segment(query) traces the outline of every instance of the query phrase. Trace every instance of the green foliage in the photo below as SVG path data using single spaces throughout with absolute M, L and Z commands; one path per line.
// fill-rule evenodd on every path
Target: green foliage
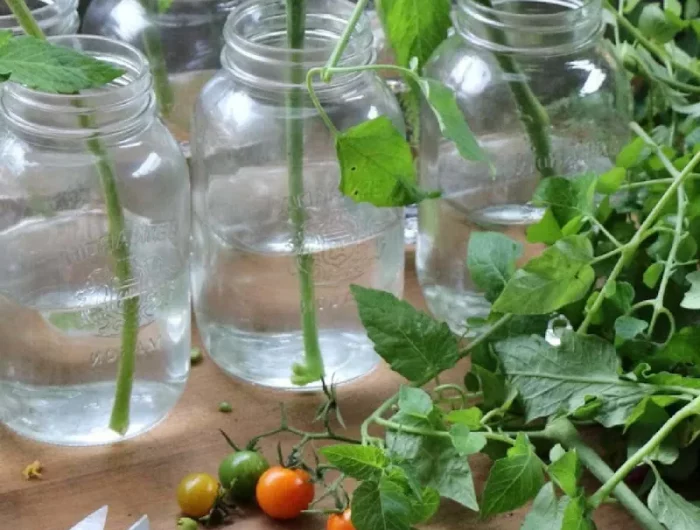
M 70 94 L 86 89 L 99 87 L 121 76 L 124 71 L 110 64 L 82 54 L 74 50 L 53 45 L 43 40 L 28 36 L 12 37 L 10 31 L 1 31 L 0 36 L 0 80 L 5 81 L 9 80 L 45 92 Z
M 656 471 L 656 481 L 654 486 L 650 492 L 648 498 L 648 504 L 651 511 L 667 528 L 675 530 L 696 530 L 700 524 L 700 507 L 689 502 L 675 492 L 663 481 Z
M 503 234 L 495 232 L 475 232 L 469 240 L 467 252 L 467 266 L 473 282 L 486 293 L 487 300 L 495 300 L 500 294 L 507 283 L 514 274 L 516 267 L 516 261 L 522 255 L 523 249 L 522 245 L 512 240 Z

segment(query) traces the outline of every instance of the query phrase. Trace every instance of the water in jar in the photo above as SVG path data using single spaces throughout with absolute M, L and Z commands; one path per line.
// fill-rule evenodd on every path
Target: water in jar
M 526 230 L 541 219 L 544 210 L 529 204 L 539 181 L 528 142 L 524 137 L 495 136 L 481 140 L 482 147 L 498 162 L 498 172 L 491 172 L 485 165 L 464 161 L 449 143 L 441 144 L 440 186 L 445 190 L 440 199 L 420 204 L 420 223 L 416 257 L 417 272 L 428 307 L 436 317 L 447 322 L 456 333 L 465 334 L 467 318 L 486 318 L 492 306 L 473 282 L 467 268 L 467 250 L 470 237 L 475 231 L 489 231 L 500 232 L 523 245 L 523 253 L 516 265 L 521 266 L 545 249 L 543 244 L 527 242 Z M 575 175 L 586 171 L 603 172 L 612 164 L 608 158 L 594 151 L 598 146 L 577 143 L 573 140 L 554 137 L 551 142 L 554 162 L 562 174 Z
M 230 176 L 230 164 L 223 162 L 219 171 L 215 160 L 208 160 L 209 185 L 207 190 L 195 190 L 193 289 L 198 325 L 207 349 L 214 360 L 228 373 L 251 382 L 271 387 L 301 389 L 291 384 L 292 365 L 303 361 L 303 339 L 300 322 L 300 301 L 297 262 L 286 192 L 287 171 L 279 167 L 242 169 Z M 327 379 L 341 384 L 365 374 L 376 365 L 378 358 L 360 322 L 349 287 L 356 284 L 401 294 L 403 285 L 403 214 L 401 209 L 378 209 L 366 204 L 357 204 L 339 194 L 337 164 L 328 162 L 305 164 L 306 192 L 303 197 L 306 211 L 303 251 L 312 255 L 316 313 L 320 345 Z M 317 389 L 319 384 L 311 384 L 303 390 Z M 231 203 L 231 197 L 239 197 L 234 208 Z
M 16 432 L 44 442 L 78 446 L 112 442 L 135 436 L 151 428 L 163 419 L 182 393 L 188 372 L 190 337 L 188 271 L 171 242 L 174 226 L 170 223 L 153 223 L 141 218 L 128 218 L 133 283 L 121 288 L 113 273 L 113 263 L 107 251 L 106 218 L 103 212 L 66 211 L 52 218 L 28 220 L 0 232 L 0 279 L 0 336 L 2 340 L 0 360 L 0 420 Z M 138 337 L 129 429 L 123 437 L 108 428 L 115 393 L 117 369 L 121 351 L 124 300 L 138 296 Z

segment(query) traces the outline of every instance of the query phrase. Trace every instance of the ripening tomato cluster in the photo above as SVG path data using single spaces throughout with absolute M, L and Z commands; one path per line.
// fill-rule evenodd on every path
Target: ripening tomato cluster
M 223 498 L 240 503 L 250 502 L 254 499 L 265 514 L 277 520 L 287 520 L 297 518 L 303 511 L 308 509 L 315 496 L 315 487 L 310 475 L 306 471 L 278 466 L 270 467 L 263 455 L 256 451 L 245 450 L 232 453 L 221 462 L 218 472 L 219 480 L 205 473 L 194 473 L 183 478 L 177 490 L 177 500 L 183 514 L 188 517 L 199 518 L 207 516 Z M 330 514 L 327 523 L 327 530 L 354 530 L 351 520 L 350 509 L 338 514 Z

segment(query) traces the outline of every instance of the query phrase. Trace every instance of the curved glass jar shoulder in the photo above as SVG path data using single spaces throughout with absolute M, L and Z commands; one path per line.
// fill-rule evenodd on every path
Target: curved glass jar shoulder
M 201 88 L 220 67 L 220 56 L 223 44 L 222 32 L 227 16 L 241 0 L 173 0 L 164 11 L 155 0 L 93 0 L 87 10 L 82 28 L 83 33 L 102 35 L 132 44 L 146 54 L 150 61 L 161 114 L 168 127 L 188 154 L 190 120 L 194 105 Z
M 426 67 L 426 74 L 439 80 L 455 91 L 459 107 L 492 165 L 464 160 L 451 143 L 442 139 L 437 124 L 429 113 L 424 113 L 420 152 L 420 175 L 422 187 L 443 189 L 443 198 L 420 205 L 419 236 L 416 259 L 419 278 L 430 309 L 459 332 L 463 332 L 467 317 L 485 317 L 491 308 L 466 271 L 467 246 L 471 233 L 482 230 L 499 231 L 524 245 L 522 264 L 539 253 L 543 247 L 526 242 L 526 228 L 540 219 L 544 211 L 529 204 L 544 168 L 551 168 L 556 175 L 571 176 L 587 172 L 603 172 L 610 168 L 618 150 L 628 141 L 631 96 L 628 82 L 609 44 L 600 37 L 600 4 L 593 19 L 586 19 L 589 26 L 568 28 L 543 25 L 543 19 L 528 22 L 546 28 L 539 39 L 522 27 L 512 26 L 509 37 L 519 48 L 503 48 L 489 40 L 494 35 L 481 26 L 461 19 L 477 2 L 461 0 L 462 13 L 457 15 L 458 32 L 444 42 Z M 523 122 L 527 117 L 518 106 L 515 91 L 528 91 L 545 111 L 548 121 L 545 130 L 550 146 L 546 156 L 536 152 Z M 544 6 L 543 17 L 550 17 L 553 2 L 542 0 L 530 3 Z M 523 2 L 505 0 L 502 4 L 518 14 Z M 517 71 L 504 71 L 503 56 L 517 65 Z M 596 1 L 572 4 L 584 9 L 578 5 L 596 6 Z M 522 24 L 528 24 L 527 15 L 520 13 Z
M 227 373 L 261 385 L 291 389 L 292 364 L 303 360 L 304 340 L 301 324 L 300 266 L 308 266 L 313 285 L 313 301 L 319 341 L 328 380 L 343 383 L 366 373 L 376 365 L 377 357 L 361 325 L 349 287 L 358 284 L 401 294 L 403 283 L 403 222 L 401 209 L 381 209 L 353 202 L 338 191 L 340 174 L 333 137 L 300 86 L 287 84 L 289 65 L 276 23 L 280 17 L 260 17 L 260 12 L 276 9 L 275 2 L 246 3 L 228 20 L 226 38 L 229 43 L 223 55 L 224 68 L 203 88 L 195 112 L 192 146 L 192 167 L 195 247 L 192 278 L 198 326 L 210 355 Z M 317 93 L 336 128 L 343 130 L 383 114 L 403 128 L 400 111 L 389 89 L 378 77 L 368 73 L 336 77 L 330 87 L 318 85 Z M 307 42 L 315 42 L 314 50 L 303 51 L 305 68 L 324 64 L 351 8 L 344 3 L 310 2 L 307 18 Z M 301 127 L 303 159 L 301 188 L 291 182 L 288 152 L 291 129 Z M 285 104 L 291 92 L 301 96 L 300 108 L 290 111 Z M 267 43 L 253 55 L 244 49 L 253 41 Z M 304 222 L 298 233 L 293 216 L 302 210 Z M 245 20 L 267 20 L 263 25 L 246 25 Z M 363 46 L 360 51 L 364 62 L 371 51 Z M 341 11 L 317 10 L 320 3 Z M 351 51 L 359 43 L 351 38 Z M 304 389 L 318 389 L 318 382 Z
M 190 331 L 189 254 L 190 193 L 186 162 L 175 140 L 156 116 L 146 59 L 132 47 L 97 37 L 74 36 L 54 40 L 57 44 L 77 48 L 120 64 L 128 73 L 112 86 L 76 96 L 62 96 L 37 92 L 8 83 L 0 98 L 6 131 L 0 139 L 0 300 L 0 420 L 18 433 L 41 441 L 69 445 L 91 445 L 114 442 L 140 434 L 162 420 L 183 392 L 189 368 Z M 109 429 L 120 365 L 128 353 L 136 360 L 130 400 L 131 420 L 124 437 Z
M 79 26 L 78 5 L 78 0 L 27 0 L 27 5 L 42 31 L 48 36 L 67 35 L 77 32 Z M 5 2 L 1 2 L 0 7 L 0 30 L 10 30 L 16 35 L 24 34 L 17 20 Z

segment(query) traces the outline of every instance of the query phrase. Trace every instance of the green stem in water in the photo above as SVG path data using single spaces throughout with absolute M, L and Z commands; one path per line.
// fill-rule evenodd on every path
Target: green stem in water
M 566 418 L 560 418 L 550 423 L 544 431 L 549 439 L 557 442 L 569 449 L 575 449 L 580 460 L 595 477 L 603 483 L 607 483 L 614 475 L 613 471 L 600 457 L 596 452 L 583 442 L 574 426 Z M 664 528 L 644 504 L 624 482 L 618 481 L 610 490 L 620 502 L 641 525 L 647 530 L 665 530 Z
M 116 274 L 121 289 L 125 288 L 132 279 L 129 247 L 126 239 L 123 213 L 116 185 L 115 174 L 105 149 L 97 137 L 87 140 L 87 147 L 97 160 L 96 167 L 104 193 L 108 222 L 108 232 L 111 253 L 115 262 Z M 123 320 L 121 349 L 114 401 L 109 428 L 122 435 L 126 433 L 129 427 L 130 407 L 138 330 L 139 298 L 135 296 L 123 300 Z M 5 0 L 15 15 L 26 34 L 45 40 L 44 34 L 34 19 L 24 0 Z M 93 128 L 92 118 L 87 115 L 80 115 L 79 120 L 80 126 L 85 129 Z
M 689 417 L 700 414 L 700 395 L 677 412 L 633 455 L 611 476 L 609 477 L 594 495 L 590 498 L 589 502 L 591 506 L 596 507 L 600 505 L 613 491 L 617 492 L 616 488 L 623 481 L 626 476 L 640 464 L 651 454 L 658 449 L 661 444 L 672 432 L 677 426 Z
M 24 0 L 6 0 L 7 5 L 17 20 L 20 26 L 27 35 L 40 39 L 45 39 L 44 33 L 34 18 Z
M 144 30 L 142 36 L 143 51 L 148 59 L 153 80 L 153 86 L 160 114 L 164 118 L 168 117 L 172 109 L 174 101 L 174 96 L 172 87 L 169 81 L 167 67 L 164 56 L 160 30 L 155 24 L 155 18 L 160 14 L 157 4 L 157 0 L 140 0 L 142 6 L 149 18 L 148 25 Z
M 305 252 L 304 245 L 304 227 L 306 216 L 304 205 L 304 177 L 303 170 L 304 148 L 304 124 L 300 114 L 304 100 L 304 95 L 299 85 L 304 82 L 304 73 L 301 65 L 302 61 L 301 52 L 294 52 L 290 78 L 293 87 L 286 96 L 287 128 L 286 132 L 290 218 L 294 228 L 294 249 L 297 260 L 297 271 L 299 279 L 301 322 L 305 352 L 304 364 L 294 364 L 293 369 L 292 382 L 297 385 L 305 385 L 319 380 L 324 376 L 323 362 L 318 337 L 315 302 L 313 271 L 313 255 Z M 288 47 L 292 50 L 303 49 L 305 33 L 305 0 L 286 0 Z

